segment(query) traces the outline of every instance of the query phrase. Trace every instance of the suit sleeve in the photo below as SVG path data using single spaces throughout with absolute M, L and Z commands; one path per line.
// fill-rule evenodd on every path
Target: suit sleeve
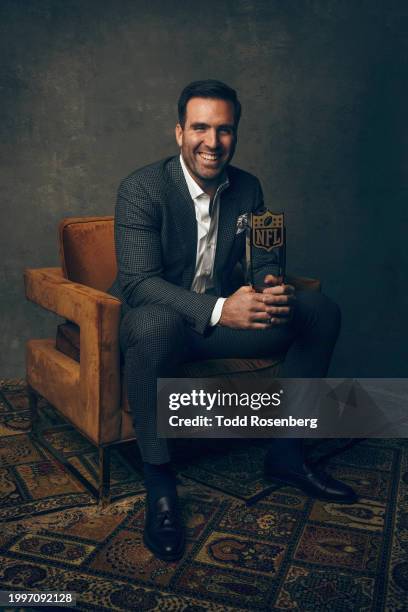
M 208 325 L 218 297 L 204 294 L 199 294 L 169 282 L 163 278 L 163 268 L 161 248 L 161 207 L 159 202 L 154 202 L 142 184 L 133 184 L 130 190 L 125 180 L 120 187 L 115 212 L 115 244 L 118 269 L 118 278 L 123 296 L 129 306 L 134 307 L 149 304 L 162 304 L 170 306 L 184 318 L 185 322 L 202 335 L 209 330 Z

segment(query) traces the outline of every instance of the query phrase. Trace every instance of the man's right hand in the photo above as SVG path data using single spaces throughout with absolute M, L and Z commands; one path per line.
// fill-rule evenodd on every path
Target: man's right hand
M 278 295 L 268 295 L 264 293 L 258 293 L 252 287 L 246 286 L 241 287 L 224 302 L 220 320 L 218 324 L 224 326 L 236 329 L 268 329 L 272 326 L 279 325 L 287 323 L 291 313 L 291 303 L 293 303 L 293 288 L 288 285 L 282 285 L 273 289 Z

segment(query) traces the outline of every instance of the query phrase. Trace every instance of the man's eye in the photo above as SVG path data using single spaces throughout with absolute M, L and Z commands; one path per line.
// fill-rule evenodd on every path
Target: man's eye
M 196 131 L 203 131 L 206 129 L 202 126 L 195 126 L 194 129 Z
M 220 128 L 219 132 L 223 134 L 232 134 L 232 129 L 230 128 Z

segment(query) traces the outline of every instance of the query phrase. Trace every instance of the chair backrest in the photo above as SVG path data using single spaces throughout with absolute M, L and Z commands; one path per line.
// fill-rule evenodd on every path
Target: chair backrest
M 66 218 L 59 223 L 59 244 L 61 261 L 65 278 L 100 290 L 105 291 L 111 286 L 116 276 L 117 269 L 114 245 L 114 220 L 112 216 L 105 217 L 92 217 Z

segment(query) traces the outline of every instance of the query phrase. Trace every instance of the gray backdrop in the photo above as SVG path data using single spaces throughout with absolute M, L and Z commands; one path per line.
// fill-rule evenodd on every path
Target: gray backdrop
M 291 272 L 322 278 L 325 291 L 343 307 L 343 329 L 331 370 L 331 376 L 406 376 L 407 355 L 407 271 L 406 225 L 408 2 L 367 0 L 213 0 L 194 3 L 182 0 L 2 0 L 0 41 L 1 155 L 1 318 L 0 323 L 1 357 L 0 378 L 24 375 L 24 345 L 27 338 L 53 336 L 57 318 L 24 300 L 22 276 L 23 268 L 58 265 L 56 231 L 58 221 L 65 216 L 112 214 L 118 181 L 136 168 L 176 152 L 173 133 L 177 95 L 186 82 L 201 78 L 218 78 L 238 89 L 244 108 L 235 163 L 261 177 L 268 206 L 286 211 L 288 231 L 288 267 Z

